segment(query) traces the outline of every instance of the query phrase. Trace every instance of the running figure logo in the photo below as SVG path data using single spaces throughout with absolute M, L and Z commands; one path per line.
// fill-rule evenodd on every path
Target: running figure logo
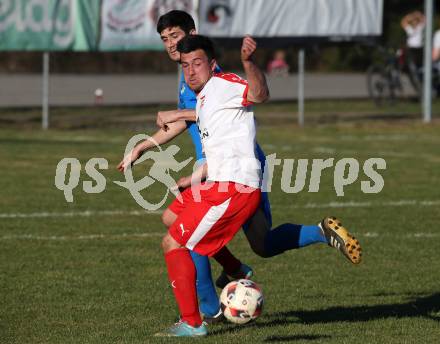
M 114 183 L 128 189 L 137 203 L 146 210 L 152 211 L 160 208 L 165 202 L 170 191 L 181 201 L 181 196 L 176 183 L 170 174 L 169 169 L 177 173 L 190 163 L 193 158 L 189 158 L 182 162 L 178 162 L 174 156 L 181 150 L 177 145 L 172 145 L 163 150 L 153 138 L 145 134 L 139 134 L 132 137 L 126 146 L 125 155 L 131 154 L 131 152 L 138 142 L 145 140 L 151 141 L 158 147 L 159 151 L 148 151 L 139 158 L 133 165 L 137 165 L 149 159 L 153 161 L 153 163 L 149 170 L 148 175 L 135 182 L 130 165 L 124 172 L 125 182 L 115 181 Z M 144 199 L 140 192 L 155 183 L 156 181 L 166 186 L 167 189 L 163 198 L 159 203 L 151 203 Z

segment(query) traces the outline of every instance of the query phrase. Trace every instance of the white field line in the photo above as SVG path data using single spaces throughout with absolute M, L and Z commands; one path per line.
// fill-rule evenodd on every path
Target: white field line
M 165 231 L 163 232 L 135 233 L 109 234 L 96 234 L 73 236 L 55 236 L 57 235 L 46 236 L 29 234 L 9 235 L 1 236 L 0 241 L 13 240 L 30 240 L 51 241 L 55 241 L 96 240 L 103 239 L 108 240 L 135 239 L 139 239 L 155 237 L 160 237 L 164 235 Z M 440 233 L 422 232 L 417 232 L 404 235 L 404 238 L 414 239 L 435 238 L 440 238 Z M 356 237 L 375 238 L 391 237 L 395 234 L 392 233 L 386 233 L 369 232 L 365 233 L 361 233 Z
M 361 152 L 357 150 L 340 150 L 326 146 L 318 146 L 312 149 L 313 152 L 321 154 L 337 154 L 338 157 L 357 157 L 358 161 L 361 162 L 361 158 L 359 157 L 363 157 L 368 153 L 369 157 L 384 158 L 399 158 L 418 159 L 418 160 L 422 159 L 436 162 L 440 161 L 440 156 L 431 154 L 424 153 L 418 154 L 413 154 L 397 152 L 387 151 L 381 151 L 375 152 L 372 157 L 370 152 Z M 285 145 L 280 147 L 281 151 L 295 151 L 299 148 L 294 145 Z M 273 145 L 266 145 L 269 147 L 263 146 L 263 148 L 272 149 L 279 149 Z M 335 156 L 335 162 L 338 160 Z M 367 158 L 365 157 L 365 161 Z
M 289 208 L 300 208 L 304 209 L 323 208 L 348 208 L 387 207 L 413 206 L 429 207 L 430 206 L 440 206 L 440 200 L 399 200 L 397 201 L 375 202 L 357 202 L 353 201 L 347 202 L 341 202 L 319 203 L 307 203 L 303 205 L 291 205 L 287 206 Z M 281 205 L 273 206 L 273 208 L 281 207 L 282 208 L 286 206 Z
M 88 211 L 56 212 L 48 212 L 26 213 L 0 213 L 0 219 L 5 218 L 41 218 L 64 217 L 80 217 L 103 216 L 131 215 L 133 216 L 154 215 L 158 215 L 162 213 L 162 211 L 156 211 L 134 210 L 127 211 L 125 210 L 110 210 L 96 211 L 86 210 Z
M 45 236 L 29 234 L 9 235 L 1 236 L 0 240 L 31 240 L 54 241 L 62 241 L 85 240 L 108 239 L 135 239 L 139 238 L 160 237 L 165 234 L 165 230 L 162 232 L 136 233 L 109 234 L 96 234 L 73 236 L 59 236 L 53 235 L 49 236 Z
M 440 200 L 396 200 L 398 201 L 376 202 L 357 202 L 353 201 L 347 202 L 312 203 L 308 203 L 301 205 L 288 205 L 272 204 L 273 209 L 280 208 L 311 209 L 318 208 L 340 208 L 385 207 L 416 206 L 427 207 L 440 205 Z M 68 217 L 81 217 L 104 216 L 109 216 L 128 215 L 133 216 L 156 215 L 160 215 L 163 211 L 159 210 L 155 211 L 135 210 L 106 210 L 98 211 L 86 210 L 88 211 L 68 212 L 47 212 L 25 213 L 0 213 L 0 219 L 27 218 L 45 218 Z

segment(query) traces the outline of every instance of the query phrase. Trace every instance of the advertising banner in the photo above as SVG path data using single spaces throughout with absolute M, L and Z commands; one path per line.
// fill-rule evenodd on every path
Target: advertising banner
M 99 20 L 99 1 L 73 0 L 1 0 L 0 5 L 0 50 L 45 50 L 49 51 L 64 50 L 92 50 L 96 48 L 95 38 L 97 33 L 97 24 Z
M 11 50 L 24 51 L 28 50 L 51 51 L 65 50 L 86 51 L 162 50 L 163 48 L 156 30 L 157 19 L 163 14 L 174 9 L 187 11 L 193 16 L 198 24 L 200 33 L 213 37 L 241 37 L 247 33 L 257 37 L 337 37 L 376 36 L 382 33 L 383 0 L 198 0 L 33 0 L 0 0 L 0 51 Z
M 123 1 L 117 0 L 102 0 L 101 15 L 101 28 L 99 48 L 101 50 L 163 50 L 163 47 L 159 36 L 156 30 L 156 25 L 160 16 L 173 9 L 184 10 L 196 18 L 194 0 L 127 0 Z
M 233 37 L 241 37 L 246 34 L 258 37 L 292 37 L 371 36 L 382 35 L 383 0 L 245 0 L 201 0 L 199 6 L 199 31 L 207 36 L 228 38 Z

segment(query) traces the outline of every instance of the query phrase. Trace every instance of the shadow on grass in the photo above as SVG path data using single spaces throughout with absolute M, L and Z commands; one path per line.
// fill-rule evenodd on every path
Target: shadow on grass
M 296 322 L 296 320 L 280 319 L 275 325 L 271 322 L 262 322 L 260 321 L 238 326 L 230 324 L 224 325 L 224 327 L 218 329 L 210 330 L 209 333 L 210 336 L 217 335 L 223 335 L 227 333 L 238 333 L 245 329 L 254 328 L 270 327 L 290 324 Z M 328 335 L 314 335 L 301 334 L 297 335 L 289 335 L 285 336 L 279 335 L 268 336 L 268 337 L 264 339 L 264 342 L 271 343 L 271 342 L 308 341 L 320 340 L 331 339 L 332 337 Z
M 210 331 L 210 335 L 221 335 L 227 333 L 236 333 L 251 327 L 259 328 L 283 326 L 296 323 L 303 324 L 318 324 L 340 322 L 362 322 L 387 318 L 400 318 L 423 317 L 440 322 L 440 293 L 436 293 L 428 296 L 417 297 L 406 303 L 387 304 L 368 306 L 344 307 L 333 307 L 325 309 L 308 311 L 307 310 L 282 312 L 265 314 L 261 319 L 254 323 L 242 326 L 227 325 L 224 327 Z M 266 337 L 265 342 L 275 342 L 326 339 L 330 339 L 330 336 L 308 335 L 274 336 Z
M 309 324 L 339 322 L 356 322 L 367 321 L 386 318 L 399 318 L 422 317 L 438 321 L 440 322 L 440 293 L 436 293 L 431 295 L 416 298 L 406 303 L 392 304 L 388 304 L 369 306 L 343 307 L 334 307 L 326 309 L 309 311 L 292 311 L 275 313 L 265 316 L 274 319 L 261 324 L 263 326 L 274 326 L 282 322 L 298 322 Z M 292 317 L 291 321 L 287 320 Z

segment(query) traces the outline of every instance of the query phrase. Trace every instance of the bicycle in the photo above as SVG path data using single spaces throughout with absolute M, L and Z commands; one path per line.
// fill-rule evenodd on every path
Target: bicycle
M 419 98 L 421 95 L 421 74 L 418 68 L 414 62 L 408 55 L 404 49 L 399 49 L 395 50 L 379 46 L 378 50 L 382 57 L 382 63 L 376 63 L 370 66 L 367 70 L 367 85 L 369 96 L 378 106 L 387 101 L 392 104 L 396 101 L 397 97 L 403 95 L 402 74 L 404 71 L 408 75 L 411 85 Z

